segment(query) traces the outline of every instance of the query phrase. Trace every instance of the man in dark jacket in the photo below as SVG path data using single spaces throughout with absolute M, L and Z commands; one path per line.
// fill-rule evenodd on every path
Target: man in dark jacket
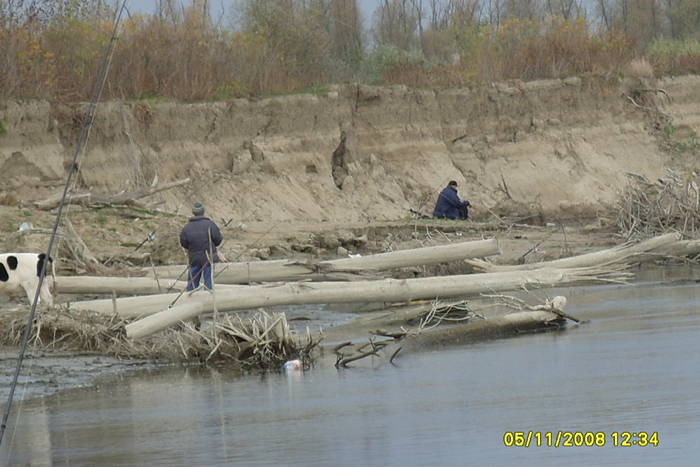
M 461 201 L 458 195 L 457 182 L 453 180 L 440 192 L 434 211 L 433 216 L 434 218 L 463 219 L 468 219 L 468 207 L 471 206 L 470 201 Z
M 180 245 L 188 251 L 188 255 L 190 270 L 190 275 L 187 286 L 187 290 L 192 290 L 199 286 L 201 276 L 204 275 L 204 284 L 208 289 L 212 289 L 211 263 L 218 261 L 217 251 L 216 247 L 220 245 L 223 239 L 222 235 L 217 225 L 204 215 L 204 207 L 199 203 L 195 203 L 192 209 L 193 216 L 182 230 L 180 234 Z

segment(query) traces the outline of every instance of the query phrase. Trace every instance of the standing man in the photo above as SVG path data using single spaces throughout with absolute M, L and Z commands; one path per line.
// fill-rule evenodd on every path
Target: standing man
M 223 239 L 222 235 L 217 225 L 204 215 L 204 208 L 202 204 L 194 203 L 192 210 L 193 216 L 180 232 L 180 245 L 187 250 L 190 270 L 190 275 L 188 280 L 187 289 L 189 291 L 199 287 L 201 277 L 204 276 L 204 284 L 209 289 L 213 289 L 211 269 L 212 263 L 218 261 L 217 250 Z
M 470 202 L 465 200 L 464 201 L 460 200 L 458 193 L 457 182 L 453 180 L 440 192 L 434 211 L 433 216 L 434 218 L 463 219 L 468 219 L 468 207 L 471 206 Z

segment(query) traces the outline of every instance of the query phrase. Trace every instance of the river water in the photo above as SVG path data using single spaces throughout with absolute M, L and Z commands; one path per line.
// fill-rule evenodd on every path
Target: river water
M 137 373 L 102 382 L 97 388 L 75 390 L 18 404 L 0 453 L 1 465 L 96 464 L 123 465 L 478 465 L 697 465 L 700 458 L 700 315 L 699 311 L 700 285 L 693 279 L 658 282 L 659 273 L 633 285 L 558 289 L 570 298 L 567 310 L 591 323 L 552 333 L 536 334 L 398 357 L 398 366 L 377 363 L 374 367 L 346 369 L 322 368 L 292 374 L 240 375 L 214 369 L 178 368 Z M 552 432 L 552 444 L 558 431 L 605 433 L 605 446 L 549 447 L 547 433 Z M 637 432 L 658 433 L 658 446 L 613 446 L 612 432 Z M 504 447 L 504 432 L 539 432 L 542 446 Z

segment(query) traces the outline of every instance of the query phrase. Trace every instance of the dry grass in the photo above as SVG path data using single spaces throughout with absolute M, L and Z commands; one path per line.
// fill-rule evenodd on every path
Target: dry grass
M 644 58 L 636 58 L 629 62 L 627 66 L 624 71 L 626 76 L 630 76 L 642 78 L 654 78 L 654 68 L 648 60 Z
M 312 352 L 321 339 L 310 334 L 299 336 L 290 330 L 284 313 L 269 314 L 264 311 L 258 311 L 248 318 L 226 316 L 219 321 L 206 323 L 205 329 L 198 329 L 193 323 L 182 323 L 178 329 L 171 329 L 146 339 L 135 341 L 127 339 L 124 330 L 125 322 L 115 316 L 109 316 L 83 311 L 69 311 L 61 306 L 48 310 L 40 310 L 35 320 L 29 342 L 34 348 L 49 350 L 60 350 L 78 352 L 92 352 L 119 357 L 194 363 L 221 363 L 234 364 L 246 369 L 258 368 L 262 369 L 279 368 L 286 360 L 299 358 L 308 367 L 312 361 Z M 3 331 L 0 335 L 0 345 L 18 346 L 20 342 L 26 325 L 26 309 L 12 311 L 4 311 L 0 320 Z

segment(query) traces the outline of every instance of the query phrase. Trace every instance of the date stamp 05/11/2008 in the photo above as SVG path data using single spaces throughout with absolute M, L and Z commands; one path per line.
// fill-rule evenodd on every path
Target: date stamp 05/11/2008
M 660 443 L 658 432 L 634 431 L 593 432 L 571 431 L 506 431 L 503 436 L 503 442 L 506 447 L 601 447 L 605 446 L 622 447 L 645 446 L 658 447 Z

